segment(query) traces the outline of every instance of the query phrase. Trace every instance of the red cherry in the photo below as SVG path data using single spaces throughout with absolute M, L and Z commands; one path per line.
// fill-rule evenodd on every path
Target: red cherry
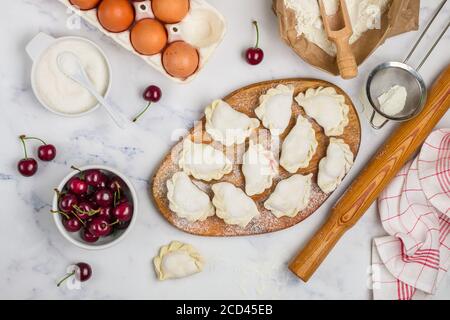
M 89 243 L 93 243 L 97 241 L 98 241 L 99 237 L 95 236 L 96 235 L 91 234 L 87 228 L 84 228 L 81 232 L 81 238 L 85 241 Z
M 84 282 L 90 279 L 92 275 L 92 269 L 90 265 L 86 263 L 82 262 L 79 263 L 78 263 L 74 266 L 74 270 L 70 273 L 66 274 L 66 276 L 57 283 L 58 288 L 61 284 L 69 278 L 73 276 L 75 276 L 78 281 L 83 282 Z
M 87 184 L 94 187 L 98 188 L 101 183 L 106 181 L 106 178 L 104 174 L 99 170 L 96 169 L 86 170 L 84 177 Z
M 130 226 L 130 221 L 125 221 L 127 222 L 119 222 L 113 226 L 118 230 L 122 230 L 128 228 L 129 224 Z
M 83 226 L 82 223 L 76 218 L 75 217 L 68 219 L 64 218 L 62 221 L 62 223 L 65 228 L 68 232 L 75 232 L 79 231 L 82 227 Z
M 109 190 L 105 188 L 106 189 L 101 189 L 97 191 L 94 195 L 95 203 L 101 207 L 108 207 L 112 204 L 113 200 L 113 193 Z
M 162 92 L 160 88 L 154 85 L 149 85 L 151 86 L 147 87 L 143 94 L 144 101 L 145 100 L 149 102 L 148 103 L 146 107 L 133 119 L 133 122 L 136 122 L 148 109 L 152 103 L 156 103 L 160 100 L 162 96 Z
M 56 149 L 54 145 L 48 144 L 47 144 L 40 146 L 38 149 L 38 156 L 40 160 L 45 161 L 52 161 L 56 156 Z
M 113 192 L 118 192 L 119 190 L 121 193 L 124 187 L 124 183 L 122 179 L 118 177 L 114 177 L 108 182 L 107 187 Z
M 162 92 L 160 88 L 159 87 L 154 85 L 149 85 L 144 92 L 143 97 L 146 101 L 155 103 L 159 101 L 160 100 L 162 96 Z
M 37 171 L 38 167 L 38 164 L 36 160 L 32 158 L 24 158 L 19 161 L 17 166 L 18 170 L 22 175 L 26 177 L 30 177 L 34 175 Z
M 100 217 L 101 217 L 105 219 L 110 222 L 112 222 L 113 216 L 113 211 L 112 207 L 102 207 L 104 208 L 100 208 L 100 210 L 98 214 L 95 216 Z
M 131 220 L 133 213 L 133 209 L 129 202 L 124 202 L 122 203 L 121 203 L 113 209 L 113 214 L 115 218 L 121 222 L 126 222 Z
M 72 194 L 68 193 L 61 196 L 60 195 L 59 204 L 59 209 L 64 212 L 66 213 L 70 213 L 78 203 L 78 200 L 76 196 Z
M 67 184 L 69 191 L 77 195 L 82 195 L 87 193 L 88 189 L 88 184 L 83 180 L 77 177 L 72 177 Z
M 252 65 L 257 65 L 262 62 L 262 61 L 264 57 L 264 53 L 262 49 L 258 48 L 249 48 L 246 53 L 246 58 L 248 63 Z
M 103 237 L 108 235 L 112 232 L 112 228 L 108 221 L 102 217 L 96 217 L 89 223 L 88 228 L 89 232 L 93 235 L 99 237 Z
M 256 45 L 252 48 L 247 49 L 246 54 L 246 59 L 249 64 L 253 65 L 257 65 L 262 62 L 264 58 L 264 54 L 263 50 L 259 47 L 259 42 L 260 36 L 259 29 L 257 21 L 253 21 L 253 23 L 256 29 L 257 36 Z

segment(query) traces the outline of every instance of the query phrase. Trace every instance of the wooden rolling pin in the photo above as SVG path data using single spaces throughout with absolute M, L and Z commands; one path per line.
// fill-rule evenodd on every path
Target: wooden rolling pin
M 354 181 L 342 197 L 332 209 L 328 220 L 293 260 L 289 265 L 289 269 L 305 282 L 309 280 L 312 275 L 316 270 L 343 234 L 357 222 L 373 202 L 396 174 L 422 144 L 438 122 L 448 110 L 450 105 L 450 65 L 445 70 L 436 81 L 429 93 L 428 100 L 422 112 L 416 117 L 402 124 L 384 144 L 378 151 L 371 161 Z

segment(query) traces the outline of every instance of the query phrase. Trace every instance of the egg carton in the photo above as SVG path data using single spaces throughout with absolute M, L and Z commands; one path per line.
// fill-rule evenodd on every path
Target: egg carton
M 199 56 L 199 65 L 195 73 L 184 79 L 174 77 L 167 73 L 162 64 L 162 54 L 160 53 L 150 56 L 141 54 L 134 50 L 130 40 L 130 30 L 118 33 L 108 32 L 99 22 L 97 16 L 97 9 L 83 11 L 76 8 L 67 0 L 58 0 L 82 18 L 94 26 L 124 48 L 138 56 L 155 69 L 170 79 L 178 83 L 187 83 L 193 80 L 202 69 L 225 36 L 226 30 L 225 18 L 220 12 L 204 0 L 190 0 L 190 9 L 187 15 L 181 22 L 174 24 L 165 24 L 168 37 L 168 43 L 181 40 L 185 41 L 197 49 Z M 135 21 L 147 18 L 154 18 L 151 6 L 151 0 L 147 0 L 133 3 L 135 10 Z

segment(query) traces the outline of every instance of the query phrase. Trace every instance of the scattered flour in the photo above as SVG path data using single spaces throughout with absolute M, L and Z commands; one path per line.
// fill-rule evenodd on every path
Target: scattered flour
M 284 0 L 286 7 L 295 11 L 297 22 L 296 29 L 299 36 L 304 35 L 307 40 L 314 43 L 332 56 L 336 56 L 336 49 L 334 44 L 327 38 L 320 15 L 319 6 L 317 0 Z M 382 14 L 386 11 L 391 0 L 346 0 L 346 2 L 353 30 L 353 34 L 350 39 L 351 44 L 357 41 L 365 31 L 372 29 L 379 29 Z M 338 0 L 324 0 L 324 2 L 327 14 L 332 15 L 336 13 L 339 7 Z

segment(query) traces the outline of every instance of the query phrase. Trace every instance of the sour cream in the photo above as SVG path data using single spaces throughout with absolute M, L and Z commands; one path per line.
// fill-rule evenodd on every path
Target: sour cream
M 58 40 L 53 44 L 42 54 L 35 67 L 34 80 L 35 90 L 41 101 L 49 108 L 62 114 L 75 115 L 88 111 L 93 108 L 98 104 L 95 98 L 84 88 L 61 72 L 58 67 L 57 58 L 60 53 L 68 51 L 77 55 L 85 69 L 85 70 L 95 89 L 104 96 L 107 92 L 110 80 L 109 68 L 104 54 L 95 46 L 91 43 L 82 39 L 70 38 Z

